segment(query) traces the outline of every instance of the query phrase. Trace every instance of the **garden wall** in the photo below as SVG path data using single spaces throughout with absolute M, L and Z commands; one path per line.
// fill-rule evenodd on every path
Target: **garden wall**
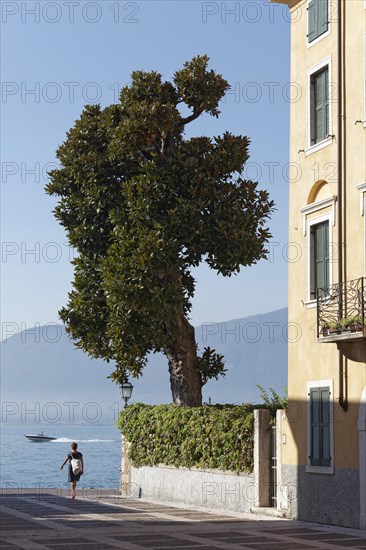
M 249 512 L 251 507 L 255 505 L 256 499 L 256 487 L 254 474 L 237 474 L 216 470 L 209 470 L 189 468 L 177 468 L 164 466 L 154 467 L 144 467 L 137 468 L 131 467 L 130 488 L 144 498 L 184 505 L 202 507 L 209 509 L 224 510 L 239 512 Z
M 209 509 L 245 513 L 250 512 L 251 508 L 269 506 L 270 483 L 269 478 L 270 456 L 269 433 L 269 410 L 234 407 L 218 410 L 195 410 L 192 417 L 187 409 L 156 407 L 138 406 L 126 412 L 119 424 L 124 434 L 122 440 L 121 493 L 126 496 L 139 497 L 167 503 L 201 507 Z M 209 468 L 204 464 L 211 461 L 216 464 L 234 464 L 236 471 L 218 468 Z M 176 420 L 183 421 L 180 415 L 184 415 L 185 424 L 183 429 L 177 430 Z M 162 464 L 159 460 L 162 453 L 171 464 Z M 246 471 L 237 471 L 240 464 L 246 464 Z M 169 430 L 176 434 L 175 441 L 170 439 Z M 203 437 L 203 430 L 213 437 Z M 165 426 L 165 432 L 160 432 L 161 426 Z M 191 454 L 187 451 L 192 449 L 196 452 Z M 189 467 L 182 465 L 190 461 Z M 166 415 L 171 416 L 168 424 Z M 223 432 L 223 423 L 227 424 Z M 178 434 L 183 434 L 182 440 Z M 216 447 L 211 444 L 216 441 Z M 197 468 L 197 462 L 202 464 Z

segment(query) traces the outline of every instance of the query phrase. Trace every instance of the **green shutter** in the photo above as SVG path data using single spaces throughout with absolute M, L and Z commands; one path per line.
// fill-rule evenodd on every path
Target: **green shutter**
M 323 34 L 327 32 L 329 23 L 328 20 L 328 0 L 310 0 L 308 7 L 308 42 L 310 43 Z
M 326 32 L 327 32 L 329 23 L 328 20 L 328 0 L 318 0 L 318 14 L 317 29 L 318 37 Z
M 311 226 L 310 245 L 310 277 L 311 283 L 310 294 L 311 299 L 316 299 L 319 289 L 327 289 L 329 286 L 329 267 L 330 263 L 329 252 L 329 222 L 327 221 Z
M 326 289 L 329 285 L 329 223 L 327 222 L 315 225 L 315 292 L 319 289 Z
M 330 391 L 328 387 L 310 388 L 310 395 L 310 464 L 314 466 L 320 466 L 329 467 L 331 463 L 330 448 L 330 431 L 331 427 L 330 420 Z
M 311 430 L 311 438 L 310 459 L 311 465 L 318 466 L 320 465 L 320 393 L 319 388 L 312 388 L 310 391 L 310 402 L 311 412 L 310 416 Z
M 330 395 L 329 388 L 320 388 L 320 413 L 321 447 L 321 453 L 320 462 L 322 466 L 330 466 L 330 402 Z
M 316 125 L 315 102 L 315 80 L 314 76 L 311 76 L 310 85 L 310 144 L 313 145 L 316 143 L 316 138 L 315 131 Z
M 308 41 L 309 43 L 316 39 L 317 37 L 316 11 L 316 0 L 311 0 L 311 1 L 308 6 Z
M 329 135 L 329 70 L 327 66 L 324 72 L 324 111 L 325 111 L 324 115 L 325 121 L 324 134 L 323 139 L 327 139 Z
M 324 73 L 320 72 L 314 76 L 314 102 L 315 124 L 314 132 L 315 138 L 315 144 L 323 140 L 325 123 L 324 114 Z
M 329 84 L 328 67 L 312 76 L 312 87 L 313 123 L 312 139 L 315 144 L 326 139 L 329 133 Z

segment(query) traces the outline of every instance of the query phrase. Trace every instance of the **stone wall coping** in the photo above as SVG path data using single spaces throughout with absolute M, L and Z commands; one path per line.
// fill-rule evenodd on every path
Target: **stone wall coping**
M 131 468 L 135 470 L 140 470 L 143 468 L 148 468 L 155 469 L 153 468 L 164 469 L 176 470 L 183 471 L 189 471 L 201 473 L 206 473 L 222 475 L 241 477 L 249 477 L 254 478 L 254 472 L 249 473 L 243 472 L 238 472 L 226 470 L 212 469 L 206 468 L 190 467 L 177 467 L 172 465 L 158 464 L 159 465 L 149 466 L 146 465 L 137 467 L 132 465 Z

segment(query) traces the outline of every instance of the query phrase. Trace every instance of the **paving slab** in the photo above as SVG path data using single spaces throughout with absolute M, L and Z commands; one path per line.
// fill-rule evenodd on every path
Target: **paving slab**
M 2 490 L 0 497 L 0 513 L 1 524 L 0 550 L 15 550 L 20 548 L 28 550 L 107 550 L 111 549 L 140 550 L 190 550 L 213 550 L 217 549 L 234 550 L 317 550 L 366 549 L 365 533 L 360 531 L 256 515 L 228 515 L 224 513 L 211 513 L 203 510 L 182 508 L 154 502 L 122 497 L 113 489 L 81 491 L 75 500 L 71 499 L 68 490 L 53 489 L 24 490 Z

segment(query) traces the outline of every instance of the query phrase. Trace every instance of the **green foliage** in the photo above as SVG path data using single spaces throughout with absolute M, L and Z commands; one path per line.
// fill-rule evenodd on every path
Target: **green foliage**
M 269 410 L 272 418 L 274 419 L 276 415 L 276 411 L 280 409 L 288 409 L 288 401 L 287 388 L 285 388 L 285 394 L 282 396 L 277 393 L 271 386 L 269 389 L 269 393 L 261 386 L 257 384 L 256 386 L 260 391 L 260 396 L 266 406 Z
M 225 132 L 222 136 L 185 138 L 186 126 L 205 113 L 215 117 L 219 115 L 218 104 L 230 86 L 222 76 L 208 69 L 208 56 L 196 56 L 175 73 L 172 82 L 165 81 L 158 72 L 133 71 L 131 84 L 122 89 L 119 103 L 102 109 L 100 105 L 87 105 L 56 153 L 61 167 L 51 172 L 46 192 L 59 198 L 55 211 L 56 218 L 65 229 L 70 243 L 79 252 L 74 261 L 74 280 L 68 303 L 59 313 L 76 345 L 93 357 L 116 361 L 116 370 L 111 377 L 119 383 L 129 373 L 136 377 L 142 373 L 148 353 L 161 351 L 176 359 L 184 383 L 184 364 L 181 351 L 188 348 L 178 333 L 186 327 L 196 284 L 190 270 L 204 261 L 222 275 L 229 276 L 267 256 L 266 245 L 270 237 L 266 223 L 274 208 L 266 190 L 257 190 L 257 183 L 244 180 L 242 176 L 248 154 L 249 138 Z M 212 350 L 204 352 L 194 365 L 203 382 L 224 373 L 222 358 Z M 189 109 L 188 117 L 181 114 Z
M 202 356 L 198 358 L 198 370 L 200 374 L 202 385 L 206 384 L 209 379 L 214 379 L 218 380 L 220 376 L 224 377 L 227 369 L 225 369 L 224 356 L 215 352 L 216 351 L 209 347 L 205 347 Z
M 362 327 L 362 319 L 360 315 L 356 315 L 346 318 L 344 318 L 340 319 L 339 323 L 339 327 L 343 330 L 352 329 L 360 327 Z
M 341 318 L 337 320 L 329 321 L 325 321 L 322 325 L 322 331 L 325 332 L 329 330 L 333 332 L 338 331 L 336 332 L 341 332 L 347 330 L 351 330 L 355 331 L 358 330 L 362 330 L 362 317 L 359 315 L 349 317 L 345 318 Z
M 125 408 L 121 413 L 118 425 L 122 433 L 130 443 L 129 456 L 134 466 L 155 466 L 161 464 L 182 467 L 210 468 L 240 472 L 251 472 L 253 468 L 254 419 L 253 406 L 247 404 L 238 406 L 230 405 L 221 405 L 186 408 L 178 407 L 174 405 L 162 405 L 154 406 L 139 404 L 134 404 Z

